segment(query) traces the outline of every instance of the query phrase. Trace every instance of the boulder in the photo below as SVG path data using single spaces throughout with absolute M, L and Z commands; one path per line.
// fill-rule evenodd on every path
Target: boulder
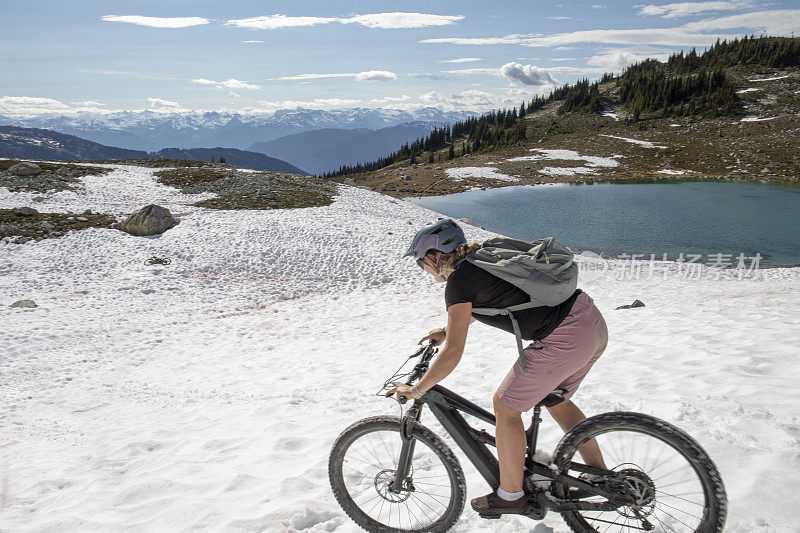
M 39 306 L 32 300 L 20 300 L 15 302 L 10 305 L 11 308 L 35 308 Z
M 120 229 L 132 235 L 139 236 L 147 236 L 160 234 L 175 226 L 178 222 L 172 217 L 170 211 L 163 207 L 154 204 L 150 204 L 135 212 L 120 225 Z
M 623 305 L 616 308 L 616 310 L 623 309 L 627 309 L 640 307 L 644 307 L 645 305 L 644 303 L 637 299 L 631 304 L 629 305 Z
M 22 216 L 31 216 L 39 214 L 38 210 L 28 207 L 19 207 L 17 208 L 13 208 L 12 211 L 14 214 Z
M 27 162 L 21 162 L 13 166 L 8 169 L 8 173 L 13 175 L 20 176 L 33 176 L 38 174 L 42 172 L 42 169 L 37 165 L 33 163 Z
M 58 177 L 72 177 L 72 172 L 69 167 L 65 166 L 60 166 L 54 174 Z
M 469 219 L 467 218 L 459 218 L 457 220 L 466 224 L 473 225 L 474 227 L 474 223 Z

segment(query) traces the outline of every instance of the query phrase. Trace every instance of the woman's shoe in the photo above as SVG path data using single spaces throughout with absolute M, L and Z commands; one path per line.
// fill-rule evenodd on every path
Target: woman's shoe
M 531 513 L 531 507 L 528 503 L 526 495 L 512 501 L 508 501 L 501 498 L 494 492 L 491 493 L 471 500 L 471 507 L 483 518 L 498 518 L 504 514 L 518 514 L 525 515 Z

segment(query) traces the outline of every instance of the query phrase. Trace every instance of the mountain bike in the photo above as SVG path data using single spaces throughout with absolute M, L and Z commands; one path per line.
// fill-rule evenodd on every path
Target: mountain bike
M 674 425 L 651 416 L 632 412 L 611 412 L 586 418 L 565 434 L 550 458 L 536 449 L 542 406 L 552 406 L 563 400 L 564 390 L 555 390 L 534 408 L 532 422 L 526 432 L 528 447 L 525 463 L 524 488 L 529 519 L 542 520 L 548 511 L 559 512 L 574 533 L 632 531 L 716 533 L 722 531 L 726 519 L 727 499 L 723 482 L 713 461 L 695 440 Z M 460 518 L 466 499 L 466 479 L 457 457 L 440 437 L 419 422 L 425 405 L 493 490 L 499 486 L 498 460 L 488 447 L 496 446 L 494 436 L 483 429 L 472 428 L 463 414 L 494 426 L 495 415 L 438 384 L 420 398 L 401 416 L 374 416 L 356 422 L 342 432 L 333 445 L 329 460 L 329 478 L 336 500 L 355 523 L 370 532 L 445 532 Z M 382 394 L 405 377 L 409 386 L 421 378 L 438 349 L 432 340 L 408 358 L 421 357 L 410 373 L 402 374 L 402 365 L 377 394 Z M 581 463 L 576 455 L 581 446 L 593 439 L 599 444 L 607 469 Z M 495 519 L 501 515 L 478 512 L 482 518 Z

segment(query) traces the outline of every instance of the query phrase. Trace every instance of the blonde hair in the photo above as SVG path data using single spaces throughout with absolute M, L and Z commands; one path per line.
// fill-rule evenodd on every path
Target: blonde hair
M 473 242 L 461 245 L 452 252 L 448 253 L 442 253 L 439 259 L 439 271 L 443 277 L 448 277 L 455 269 L 457 263 L 466 256 L 482 248 L 482 245 L 476 242 Z M 436 251 L 433 250 L 426 253 L 435 264 Z

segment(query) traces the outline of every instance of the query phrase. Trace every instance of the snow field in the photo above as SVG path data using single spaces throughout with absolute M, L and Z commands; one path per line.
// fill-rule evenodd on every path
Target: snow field
M 518 178 L 498 172 L 497 167 L 491 166 L 486 166 L 484 167 L 462 167 L 448 168 L 444 171 L 448 177 L 458 180 L 465 178 L 472 178 L 493 179 L 505 181 L 517 181 Z
M 598 134 L 601 136 L 615 139 L 624 141 L 633 144 L 649 148 L 666 148 L 666 146 L 661 145 L 657 145 L 653 142 L 623 137 L 605 134 Z
M 373 395 L 427 331 L 446 323 L 442 287 L 401 255 L 418 227 L 437 218 L 434 212 L 369 191 L 344 186 L 331 206 L 279 211 L 217 211 L 188 206 L 196 199 L 155 183 L 151 169 L 123 167 L 87 186 L 82 193 L 49 197 L 35 208 L 129 212 L 160 198 L 182 221 L 160 237 L 138 238 L 113 230 L 92 229 L 33 244 L 0 246 L 0 322 L 0 530 L 7 531 L 330 531 L 340 533 L 360 531 L 335 503 L 327 479 L 327 458 L 333 440 L 348 425 L 365 416 L 400 413 L 398 403 Z M 800 427 L 796 406 L 800 401 L 800 304 L 797 268 L 771 271 L 769 279 L 693 279 L 677 274 L 677 263 L 656 262 L 654 276 L 629 276 L 630 261 L 608 260 L 603 271 L 580 282 L 604 315 L 611 333 L 608 347 L 574 399 L 588 415 L 616 409 L 646 412 L 680 425 L 702 444 L 719 466 L 731 500 L 727 532 L 796 532 L 794 487 L 800 482 Z M 490 409 L 492 394 L 516 358 L 513 336 L 477 323 L 471 326 L 463 361 L 443 383 Z M 569 531 L 559 516 L 551 513 L 541 525 L 519 517 L 483 522 L 467 507 L 454 532 Z M 476 470 L 457 452 L 467 475 L 469 498 L 488 492 Z M 551 453 L 562 433 L 546 416 L 540 449 Z M 0 206 L 24 205 L 26 195 L 0 189 Z M 9 309 L 6 304 L 21 298 L 33 298 L 41 307 L 29 310 Z M 170 266 L 145 267 L 141 262 L 154 253 L 172 258 Z M 466 225 L 467 238 L 480 241 L 494 234 Z M 639 297 L 648 307 L 614 311 Z M 422 422 L 439 431 L 431 415 Z

